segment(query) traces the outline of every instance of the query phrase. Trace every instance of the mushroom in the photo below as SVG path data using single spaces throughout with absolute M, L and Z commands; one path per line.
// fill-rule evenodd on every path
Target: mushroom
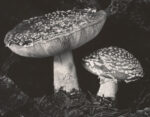
M 79 90 L 77 89 L 79 89 L 77 77 L 76 70 L 74 63 L 72 52 L 72 50 L 79 47 L 89 41 L 93 39 L 98 35 L 102 28 L 106 19 L 106 14 L 103 10 L 97 11 L 96 9 L 90 8 L 86 8 L 84 9 L 78 9 L 63 11 L 58 11 L 35 17 L 23 21 L 19 24 L 13 29 L 6 34 L 4 41 L 5 45 L 15 53 L 22 56 L 29 57 L 41 58 L 44 57 L 54 56 L 54 87 L 55 91 L 57 91 L 61 88 L 66 91 L 69 92 L 73 89 Z
M 118 87 L 118 81 L 124 81 L 127 83 L 131 82 L 143 77 L 144 73 L 143 74 L 143 69 L 139 61 L 130 53 L 126 50 L 125 49 L 111 46 L 110 47 L 106 47 L 101 49 L 99 49 L 90 54 L 90 55 L 83 58 L 83 65 L 85 69 L 92 73 L 97 75 L 100 80 L 100 87 L 97 94 L 99 96 L 109 97 L 113 99 L 115 99 Z

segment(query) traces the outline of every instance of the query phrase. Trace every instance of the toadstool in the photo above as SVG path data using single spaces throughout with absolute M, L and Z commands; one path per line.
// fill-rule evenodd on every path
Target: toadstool
M 143 77 L 144 73 L 143 74 L 143 69 L 139 61 L 130 53 L 126 50 L 125 49 L 112 46 L 108 47 L 107 47 L 100 49 L 99 49 L 90 54 L 90 55 L 83 58 L 83 65 L 85 69 L 94 74 L 98 75 L 98 77 L 100 80 L 100 87 L 97 94 L 99 96 L 109 97 L 113 99 L 115 99 L 115 98 L 117 91 L 118 86 L 117 85 L 118 81 L 124 81 L 127 83 L 131 82 Z
M 106 14 L 103 10 L 97 11 L 96 9 L 90 8 L 86 8 L 84 9 L 78 9 L 63 11 L 58 11 L 35 17 L 23 21 L 19 24 L 13 29 L 6 34 L 4 41 L 5 45 L 9 48 L 15 53 L 22 56 L 29 57 L 41 58 L 44 57 L 54 56 L 54 87 L 55 91 L 58 91 L 62 87 L 65 91 L 69 92 L 73 89 L 79 89 L 76 71 L 73 59 L 72 50 L 79 47 L 87 42 L 91 40 L 99 33 L 103 26 L 106 19 Z

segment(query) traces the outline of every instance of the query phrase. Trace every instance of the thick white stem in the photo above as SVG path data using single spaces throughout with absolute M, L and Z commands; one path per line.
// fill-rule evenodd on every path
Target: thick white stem
M 62 53 L 57 56 L 54 57 L 54 88 L 56 92 L 61 88 L 67 92 L 73 91 L 71 90 L 73 89 L 79 90 L 77 89 L 79 89 L 77 77 L 76 71 L 73 58 L 72 53 L 72 51 L 66 51 Z
M 102 81 L 101 80 L 100 87 L 100 88 L 97 94 L 99 96 L 108 97 L 114 100 L 115 100 L 116 95 L 118 88 L 118 86 L 117 81 L 115 81 L 111 79 L 106 79 Z

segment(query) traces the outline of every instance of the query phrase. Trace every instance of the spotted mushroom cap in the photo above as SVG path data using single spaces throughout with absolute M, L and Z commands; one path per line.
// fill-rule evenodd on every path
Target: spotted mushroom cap
M 5 45 L 10 48 L 13 52 L 22 56 L 31 57 L 43 57 L 52 56 L 68 49 L 74 49 L 93 39 L 100 31 L 101 30 L 106 19 L 106 13 L 102 10 L 98 11 L 95 9 L 90 8 L 87 8 L 83 9 L 79 9 L 63 11 L 58 11 L 46 14 L 42 16 L 34 17 L 23 21 L 19 24 L 13 29 L 6 34 L 4 41 Z
M 84 66 L 86 69 L 94 74 L 98 75 L 99 77 L 112 78 L 119 80 L 123 80 L 128 83 L 129 82 L 134 81 L 142 77 L 143 77 L 144 73 L 143 74 L 143 69 L 139 61 L 130 53 L 126 50 L 122 48 L 114 47 L 110 46 L 112 47 L 108 47 L 100 49 L 96 51 L 95 51 L 88 56 L 87 55 L 84 59 L 83 57 Z

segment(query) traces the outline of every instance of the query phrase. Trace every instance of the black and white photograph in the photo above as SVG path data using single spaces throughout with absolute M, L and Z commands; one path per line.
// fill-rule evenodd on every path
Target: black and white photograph
M 150 117 L 150 0 L 0 0 L 0 117 Z

